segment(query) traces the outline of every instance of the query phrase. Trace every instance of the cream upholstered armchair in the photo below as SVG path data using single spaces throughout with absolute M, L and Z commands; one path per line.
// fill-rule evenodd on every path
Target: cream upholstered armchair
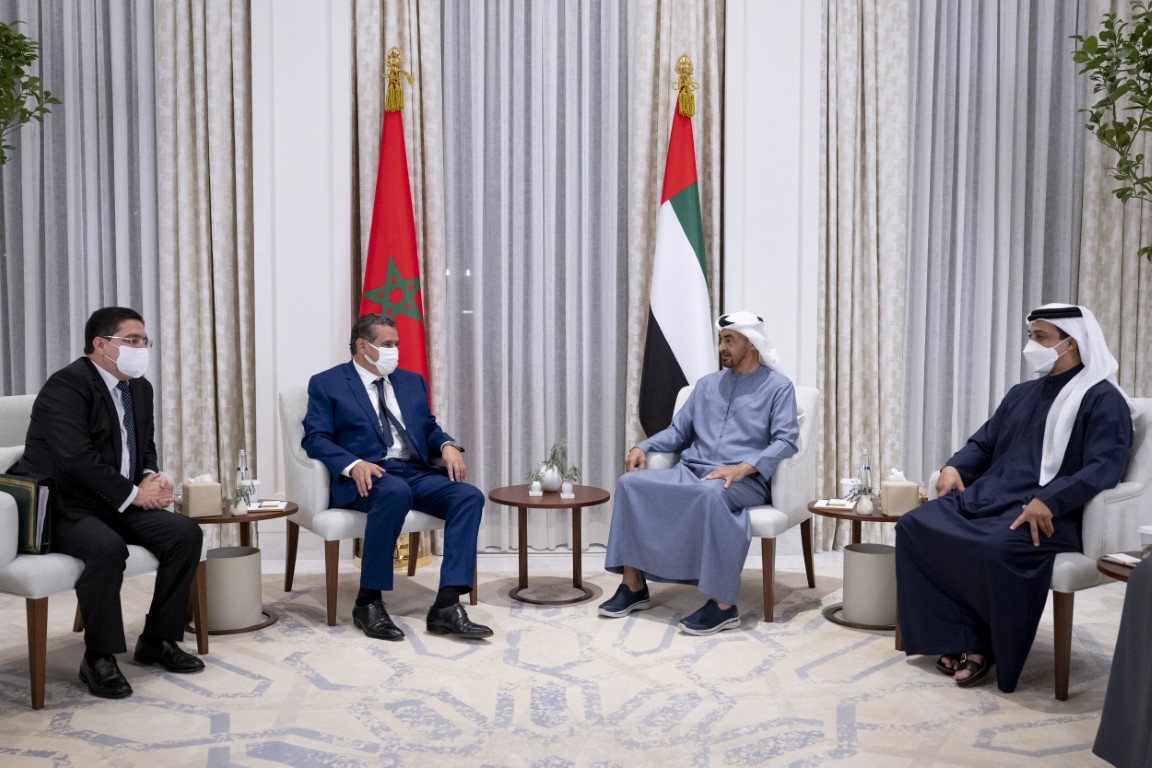
M 1144 413 L 1133 422 L 1134 429 L 1129 461 L 1122 482 L 1114 488 L 1100 493 L 1085 506 L 1082 521 L 1082 552 L 1060 553 L 1055 558 L 1051 584 L 1053 599 L 1055 698 L 1062 701 L 1067 700 L 1070 675 L 1072 631 L 1075 593 L 1110 581 L 1096 567 L 1096 560 L 1105 554 L 1140 549 L 1138 527 L 1152 523 L 1152 442 L 1148 435 L 1148 426 L 1152 416 L 1152 399 L 1138 399 Z M 930 477 L 929 492 L 934 498 L 937 472 Z M 897 633 L 897 650 L 903 649 Z
M 792 527 L 800 526 L 801 537 L 808 587 L 815 588 L 812 553 L 812 524 L 808 504 L 814 497 L 816 481 L 816 460 L 813 437 L 815 426 L 819 421 L 821 404 L 819 390 L 811 387 L 795 387 L 800 424 L 799 446 L 796 454 L 780 463 L 771 479 L 771 504 L 748 507 L 752 536 L 761 538 L 763 582 L 764 616 L 766 621 L 774 621 L 774 591 L 775 545 L 776 538 Z M 669 468 L 679 461 L 679 454 L 653 452 L 648 454 L 648 467 L 654 469 Z M 679 411 L 694 387 L 683 387 L 678 395 L 674 411 Z
M 73 590 L 83 568 L 83 562 L 70 556 L 57 553 L 34 555 L 17 553 L 18 521 L 15 499 L 0 491 L 0 592 L 26 598 L 26 608 L 32 709 L 44 708 L 46 666 L 48 597 Z M 4 472 L 21 457 L 35 395 L 0 397 L 0 472 Z M 206 626 L 201 618 L 205 615 L 205 593 L 201 568 L 190 592 L 191 611 L 197 637 L 198 653 L 208 653 L 208 640 Z M 124 577 L 157 571 L 158 561 L 148 550 L 136 545 L 130 545 Z M 77 611 L 74 629 L 79 632 L 82 626 Z
M 1110 581 L 1096 567 L 1096 560 L 1105 554 L 1140 549 L 1138 527 L 1152 523 L 1152 441 L 1148 434 L 1149 423 L 1152 418 L 1152 398 L 1138 399 L 1143 412 L 1134 422 L 1134 430 L 1129 462 L 1122 482 L 1114 488 L 1100 493 L 1085 506 L 1082 524 L 1082 552 L 1057 554 L 1052 577 L 1054 632 L 1055 699 L 1067 701 L 1070 672 L 1074 599 L 1076 592 Z
M 308 397 L 306 387 L 284 389 L 279 398 L 279 409 L 285 461 L 286 497 L 298 505 L 299 511 L 287 518 L 287 531 L 285 577 L 285 591 L 291 591 L 297 554 L 300 527 L 310 530 L 324 540 L 327 625 L 336 625 L 337 588 L 340 540 L 363 539 L 366 525 L 367 514 L 353 510 L 329 507 L 329 470 L 319 461 L 308 457 L 302 446 L 304 417 L 307 410 Z M 409 553 L 418 552 L 420 532 L 445 528 L 444 520 L 415 510 L 408 512 L 402 531 L 409 534 Z M 475 579 L 469 602 L 474 606 L 478 600 Z M 416 558 L 409 556 L 408 575 L 414 575 Z

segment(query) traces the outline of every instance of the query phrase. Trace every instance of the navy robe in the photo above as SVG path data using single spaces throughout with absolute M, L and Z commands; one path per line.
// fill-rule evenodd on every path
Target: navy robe
M 1107 381 L 1098 383 L 1084 394 L 1059 472 L 1045 487 L 1038 484 L 1046 416 L 1057 394 L 1083 367 L 1068 371 L 1013 386 L 992 416 L 946 464 L 958 471 L 966 487 L 929 502 L 902 517 L 896 526 L 896 559 L 899 620 L 906 653 L 931 655 L 959 652 L 990 652 L 995 656 L 998 687 L 1006 693 L 1014 690 L 1035 636 L 1049 590 L 1055 554 L 1081 550 L 1080 522 L 1084 505 L 1099 492 L 1118 485 L 1126 468 L 1132 436 L 1131 412 L 1122 393 Z M 1012 531 L 1008 528 L 1031 499 L 1040 498 L 1053 512 L 1053 536 L 1040 535 L 1040 546 L 1033 546 L 1027 523 Z

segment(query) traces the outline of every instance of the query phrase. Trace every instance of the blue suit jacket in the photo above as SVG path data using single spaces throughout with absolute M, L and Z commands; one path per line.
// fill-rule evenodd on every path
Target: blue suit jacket
M 375 412 L 353 360 L 315 375 L 310 379 L 308 407 L 303 423 L 304 431 L 302 446 L 309 456 L 325 464 L 333 478 L 330 490 L 332 504 L 338 507 L 349 503 L 358 496 L 355 482 L 340 473 L 357 459 L 379 464 L 385 450 L 383 433 Z M 397 368 L 389 377 L 401 411 L 400 416 L 420 456 L 410 458 L 430 467 L 432 457 L 439 457 L 441 445 L 454 439 L 439 427 L 429 408 L 427 386 L 422 376 Z

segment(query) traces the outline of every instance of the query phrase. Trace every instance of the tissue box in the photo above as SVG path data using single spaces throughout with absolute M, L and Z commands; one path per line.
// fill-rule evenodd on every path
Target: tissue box
M 888 516 L 900 516 L 919 506 L 919 493 L 917 483 L 905 480 L 886 480 L 881 482 L 881 512 Z
M 186 516 L 194 518 L 212 516 L 218 516 L 222 514 L 221 485 L 217 482 L 207 482 L 189 483 L 185 482 L 182 487 L 182 504 L 183 512 Z

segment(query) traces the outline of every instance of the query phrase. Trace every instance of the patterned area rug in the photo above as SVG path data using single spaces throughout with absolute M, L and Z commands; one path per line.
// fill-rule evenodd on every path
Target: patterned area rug
M 280 620 L 262 631 L 212 637 L 206 672 L 187 677 L 120 662 L 136 693 L 120 702 L 91 698 L 76 678 L 83 642 L 70 630 L 75 601 L 73 594 L 51 599 L 46 708 L 30 710 L 23 601 L 0 595 L 5 621 L 0 631 L 0 765 L 6 766 L 541 766 L 756 766 L 761 765 L 1016 766 L 1033 762 L 1051 766 L 1104 765 L 1091 755 L 1125 588 L 1113 583 L 1078 595 L 1069 702 L 1053 699 L 1051 619 L 1047 614 L 1016 694 L 1003 695 L 992 681 L 965 691 L 934 671 L 932 658 L 908 658 L 894 651 L 892 633 L 857 631 L 828 622 L 820 609 L 841 599 L 839 561 L 818 557 L 817 589 L 805 589 L 802 572 L 778 571 L 776 622 L 762 623 L 758 571 L 745 572 L 742 628 L 703 638 L 680 634 L 674 625 L 703 600 L 691 587 L 655 585 L 651 609 L 617 620 L 597 618 L 595 606 L 616 588 L 616 577 L 600 573 L 585 581 L 596 593 L 591 601 L 563 607 L 531 606 L 508 599 L 515 577 L 481 572 L 481 602 L 469 615 L 497 630 L 493 641 L 471 643 L 424 633 L 424 616 L 434 596 L 437 567 L 423 568 L 413 580 L 400 576 L 387 605 L 408 636 L 403 643 L 371 641 L 351 625 L 350 612 L 358 581 L 354 572 L 341 575 L 338 626 L 326 627 L 321 574 L 299 574 L 294 592 L 284 594 L 281 575 L 265 575 L 262 595 Z M 135 642 L 150 595 L 151 577 L 135 577 L 123 588 L 129 647 Z M 537 592 L 569 597 L 562 575 L 532 576 Z

